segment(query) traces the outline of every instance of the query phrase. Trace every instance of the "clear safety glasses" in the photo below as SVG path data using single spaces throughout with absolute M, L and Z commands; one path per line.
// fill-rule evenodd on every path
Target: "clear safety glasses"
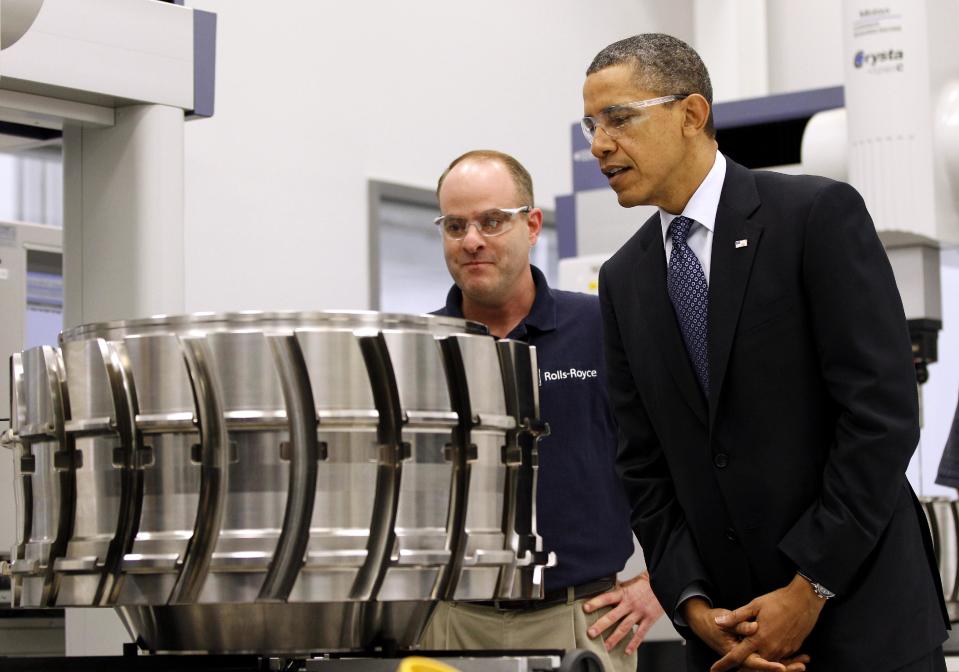
M 471 223 L 475 224 L 478 232 L 485 237 L 492 237 L 501 235 L 511 230 L 515 215 L 529 213 L 533 207 L 528 205 L 514 208 L 497 208 L 488 210 L 472 218 L 455 215 L 448 215 L 437 217 L 434 222 L 446 237 L 456 240 L 464 239 Z
M 596 116 L 584 116 L 581 121 L 581 126 L 584 136 L 591 145 L 599 128 L 602 129 L 610 138 L 615 139 L 621 136 L 632 122 L 644 118 L 640 110 L 649 107 L 684 99 L 690 94 L 673 94 L 665 96 L 615 105 L 606 108 Z

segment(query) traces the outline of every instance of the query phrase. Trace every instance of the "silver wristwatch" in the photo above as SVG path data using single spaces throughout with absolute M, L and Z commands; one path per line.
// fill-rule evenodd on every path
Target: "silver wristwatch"
M 835 593 L 829 590 L 821 584 L 815 581 L 801 572 L 796 572 L 809 583 L 817 597 L 823 600 L 827 600 L 835 597 Z

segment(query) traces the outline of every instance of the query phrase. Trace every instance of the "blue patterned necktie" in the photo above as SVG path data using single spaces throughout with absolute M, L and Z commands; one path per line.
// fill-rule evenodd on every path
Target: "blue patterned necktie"
M 672 240 L 672 244 L 667 273 L 667 289 L 677 317 L 686 349 L 705 395 L 709 396 L 708 332 L 708 286 L 705 275 L 699 261 L 686 242 L 694 222 L 692 219 L 680 215 L 672 220 L 669 229 Z

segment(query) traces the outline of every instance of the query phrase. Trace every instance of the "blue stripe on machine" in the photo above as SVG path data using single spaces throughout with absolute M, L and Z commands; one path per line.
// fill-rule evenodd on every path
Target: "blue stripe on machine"
M 200 10 L 193 10 L 194 22 L 193 42 L 194 46 L 194 97 L 192 115 L 207 117 L 213 116 L 214 112 L 215 92 L 216 29 L 217 21 L 217 14 Z

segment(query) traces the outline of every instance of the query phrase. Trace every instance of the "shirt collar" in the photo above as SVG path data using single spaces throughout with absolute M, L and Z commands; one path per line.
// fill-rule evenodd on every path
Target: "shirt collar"
M 716 215 L 726 173 L 726 161 L 724 156 L 717 150 L 713 166 L 692 196 L 681 214 L 703 226 L 710 232 L 714 231 Z M 670 223 L 677 216 L 659 208 L 664 243 Z
M 529 327 L 541 332 L 553 331 L 556 327 L 556 306 L 555 299 L 542 271 L 535 266 L 530 265 L 532 275 L 536 291 L 534 302 L 527 316 L 508 336 L 508 338 L 521 338 L 526 335 Z M 452 317 L 463 318 L 462 305 L 463 296 L 459 287 L 454 284 L 448 293 L 445 308 L 448 315 Z

